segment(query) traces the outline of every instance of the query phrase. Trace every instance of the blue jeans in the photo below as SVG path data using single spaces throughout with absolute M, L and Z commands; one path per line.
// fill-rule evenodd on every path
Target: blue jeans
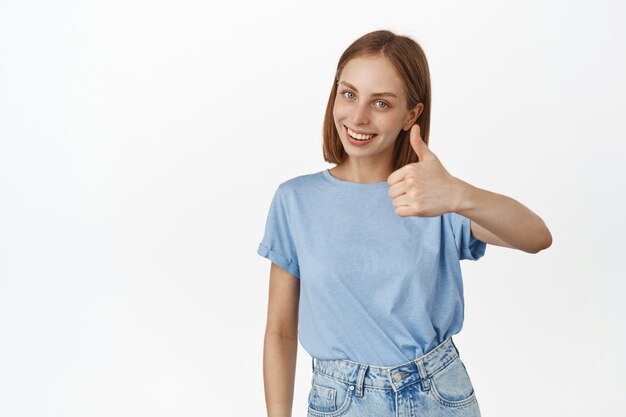
M 395 417 L 458 416 L 477 417 L 481 415 L 474 389 L 465 366 L 461 360 L 457 349 L 450 337 L 435 348 L 419 358 L 397 366 L 389 367 L 371 366 L 344 359 L 330 360 L 321 360 L 313 358 L 313 372 L 308 401 L 308 417 Z

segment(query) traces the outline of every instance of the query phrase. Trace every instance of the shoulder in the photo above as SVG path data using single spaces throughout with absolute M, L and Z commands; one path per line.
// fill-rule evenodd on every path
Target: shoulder
M 442 214 L 442 219 L 452 225 L 455 226 L 461 225 L 464 221 L 468 220 L 467 218 L 455 212 L 449 212 Z
M 442 215 L 442 220 L 445 225 L 451 230 L 453 235 L 454 235 L 455 239 L 465 233 L 470 234 L 470 219 L 466 217 L 455 212 L 449 212 Z
M 280 183 L 278 187 L 278 192 L 284 196 L 287 197 L 296 195 L 306 191 L 307 189 L 316 184 L 320 181 L 321 176 L 321 172 L 317 172 L 315 173 L 305 174 L 290 178 Z

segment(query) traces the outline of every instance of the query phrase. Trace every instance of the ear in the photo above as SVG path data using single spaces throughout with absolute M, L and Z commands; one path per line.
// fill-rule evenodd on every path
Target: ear
M 415 107 L 415 108 L 410 111 L 407 119 L 403 125 L 402 130 L 408 131 L 415 123 L 419 116 L 422 112 L 424 108 L 424 107 L 423 103 L 419 102 Z

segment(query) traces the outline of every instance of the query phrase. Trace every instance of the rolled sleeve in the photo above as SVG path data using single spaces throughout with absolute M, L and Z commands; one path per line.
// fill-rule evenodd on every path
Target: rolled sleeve
M 266 223 L 264 236 L 257 249 L 258 254 L 270 260 L 295 277 L 300 279 L 300 272 L 294 239 L 289 224 L 287 212 L 281 190 L 281 186 L 279 186 L 275 193 L 271 203 Z

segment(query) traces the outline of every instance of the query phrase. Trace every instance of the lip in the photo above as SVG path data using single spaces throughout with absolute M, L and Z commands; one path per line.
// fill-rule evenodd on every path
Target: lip
M 365 135 L 377 135 L 374 133 L 362 132 L 349 127 L 345 125 L 343 126 L 358 134 Z
M 358 147 L 361 146 L 365 146 L 370 143 L 371 143 L 373 138 L 377 136 L 376 134 L 371 138 L 367 140 L 363 141 L 359 141 L 355 139 L 352 138 L 348 132 L 348 128 L 344 125 L 344 131 L 347 139 L 349 143 L 353 145 Z

